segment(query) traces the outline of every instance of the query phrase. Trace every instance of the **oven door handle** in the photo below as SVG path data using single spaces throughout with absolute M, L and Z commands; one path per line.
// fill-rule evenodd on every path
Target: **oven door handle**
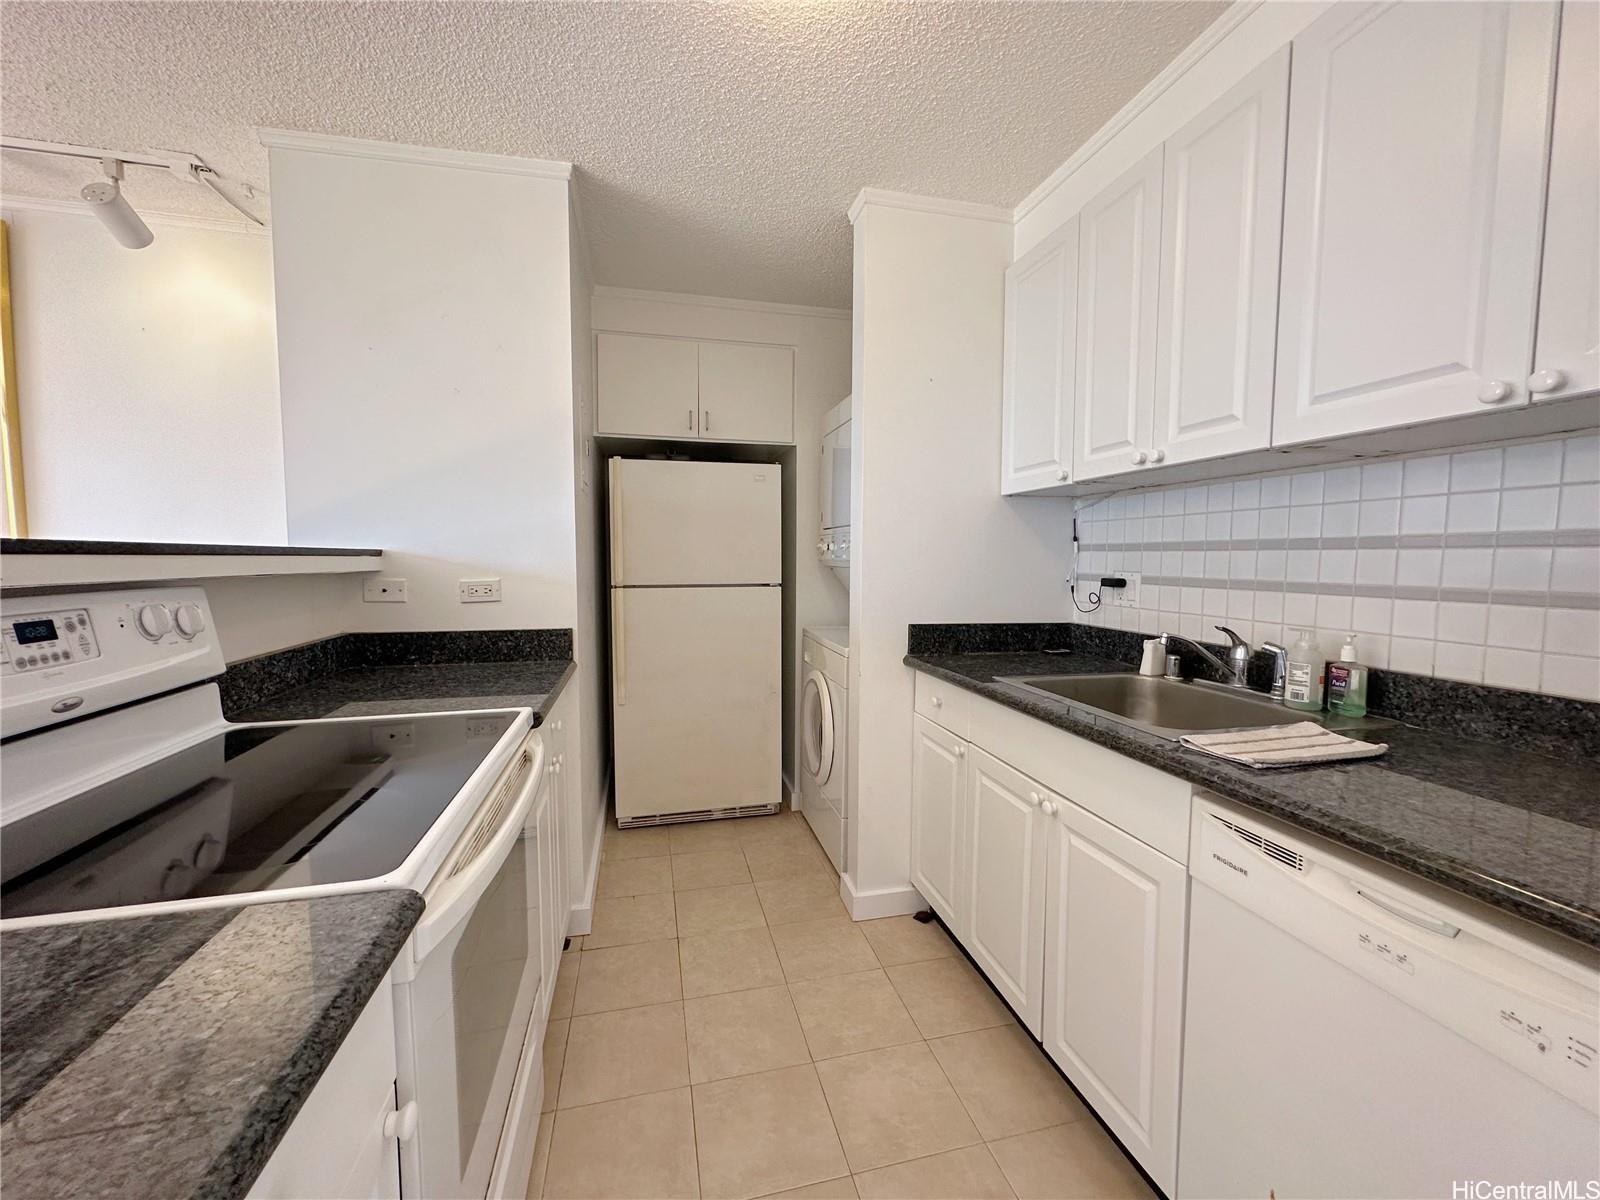
M 533 762 L 520 792 L 500 815 L 500 824 L 468 861 L 461 862 L 454 851 L 447 861 L 452 863 L 451 873 L 435 881 L 424 894 L 425 911 L 413 932 L 413 952 L 419 963 L 435 947 L 469 914 L 494 880 L 514 841 L 519 838 L 541 783 L 545 764 L 545 747 L 537 734 L 530 734 L 517 755 L 532 754 Z M 462 837 L 462 845 L 479 838 L 481 825 L 475 822 Z

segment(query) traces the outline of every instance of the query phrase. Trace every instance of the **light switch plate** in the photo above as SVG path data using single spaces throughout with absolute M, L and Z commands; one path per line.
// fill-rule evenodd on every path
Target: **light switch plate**
M 1107 572 L 1107 574 L 1118 574 L 1126 580 L 1126 588 L 1103 588 L 1104 598 L 1108 598 L 1111 604 L 1116 607 L 1130 608 L 1137 607 L 1141 578 L 1140 572 Z

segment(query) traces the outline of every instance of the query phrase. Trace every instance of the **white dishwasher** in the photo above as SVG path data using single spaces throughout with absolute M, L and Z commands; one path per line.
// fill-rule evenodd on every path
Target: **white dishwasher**
M 1527 1194 L 1596 1196 L 1600 1170 L 1600 957 L 1586 948 L 1257 815 L 1199 796 L 1193 809 L 1189 948 L 1177 1192 L 1181 1198 L 1473 1197 L 1495 1193 L 1460 1188 L 1576 1180 L 1576 1191 Z

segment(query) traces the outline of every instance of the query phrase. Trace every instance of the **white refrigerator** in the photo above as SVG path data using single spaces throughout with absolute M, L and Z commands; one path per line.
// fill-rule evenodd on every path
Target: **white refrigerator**
M 781 468 L 777 465 L 612 458 L 609 464 L 612 697 L 617 820 L 623 825 L 774 810 L 781 801 Z

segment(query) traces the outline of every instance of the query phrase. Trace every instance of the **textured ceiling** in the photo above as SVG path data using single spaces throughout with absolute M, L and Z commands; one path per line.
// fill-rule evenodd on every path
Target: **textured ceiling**
M 849 305 L 851 254 L 846 208 L 863 185 L 1013 206 L 1227 7 L 1221 3 L 1093 2 L 741 3 L 127 3 L 6 0 L 0 7 L 0 126 L 9 135 L 125 149 L 161 147 L 197 152 L 228 179 L 266 184 L 266 156 L 251 130 L 267 126 L 574 162 L 597 283 L 819 305 Z M 97 172 L 93 164 L 42 165 L 36 156 L 7 153 L 0 161 L 8 194 L 70 197 Z M 131 170 L 126 193 L 148 210 L 230 216 L 223 203 L 197 186 Z

